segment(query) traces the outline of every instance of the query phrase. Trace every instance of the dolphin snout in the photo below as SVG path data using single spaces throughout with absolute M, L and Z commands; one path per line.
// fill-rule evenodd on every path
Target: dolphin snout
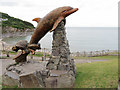
M 80 10 L 78 8 L 74 8 L 75 12 L 76 11 Z
M 79 10 L 78 8 L 74 8 L 70 11 L 75 12 Z
M 66 13 L 66 17 L 67 16 L 79 10 L 78 8 L 74 8 L 72 9 Z

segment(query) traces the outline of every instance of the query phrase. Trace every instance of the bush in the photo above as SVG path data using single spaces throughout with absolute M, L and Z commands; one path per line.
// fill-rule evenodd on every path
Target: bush
M 12 17 L 5 13 L 0 12 L 2 15 L 2 19 L 4 19 L 9 19 L 5 21 L 3 20 L 2 23 L 2 27 L 10 26 L 11 27 L 24 30 L 27 29 L 33 29 L 34 28 L 33 24 L 30 23 L 26 21 L 24 21 L 20 19 Z

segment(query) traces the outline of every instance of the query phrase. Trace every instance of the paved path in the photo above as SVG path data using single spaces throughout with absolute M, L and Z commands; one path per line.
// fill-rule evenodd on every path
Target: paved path
M 15 63 L 15 61 L 11 59 L 0 59 L 0 75 L 2 75 L 5 71 L 6 67 L 10 64 Z M 75 63 L 89 63 L 99 61 L 107 61 L 105 60 L 91 60 L 79 59 L 75 59 Z M 34 60 L 37 61 L 41 61 L 43 59 L 40 57 L 34 57 Z M 48 57 L 47 59 L 46 63 L 48 61 Z M 29 57 L 28 57 L 29 59 L 31 58 Z
M 104 59 L 105 60 L 101 59 L 97 59 L 95 60 L 89 59 L 75 59 L 75 63 L 89 63 L 101 61 L 108 61 Z
M 0 72 L 1 70 L 0 75 L 2 75 L 5 71 L 6 67 L 10 64 L 15 63 L 12 59 L 0 59 Z

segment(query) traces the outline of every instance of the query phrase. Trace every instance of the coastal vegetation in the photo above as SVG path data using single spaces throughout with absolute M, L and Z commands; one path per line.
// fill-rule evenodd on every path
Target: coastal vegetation
M 13 17 L 8 15 L 8 14 L 0 12 L 1 15 L 2 13 L 2 19 L 1 17 L 2 25 L 3 29 L 5 27 L 10 27 L 22 30 L 30 29 L 34 29 L 33 23 L 32 25 L 30 22 L 24 21 L 20 19 L 16 18 Z

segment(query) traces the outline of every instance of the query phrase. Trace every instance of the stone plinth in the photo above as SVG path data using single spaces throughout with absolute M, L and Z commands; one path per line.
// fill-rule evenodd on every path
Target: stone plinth
M 47 78 L 45 78 L 45 83 L 47 88 L 68 88 L 73 87 L 75 79 L 74 77 L 69 74 L 66 70 L 50 70 L 50 76 Z
M 72 81 L 71 85 L 66 84 L 66 88 L 67 87 L 73 86 L 75 79 L 76 72 L 76 68 L 74 62 L 74 60 L 70 58 L 70 53 L 68 41 L 66 37 L 66 33 L 64 25 L 64 24 L 63 20 L 58 26 L 54 32 L 53 33 L 52 51 L 52 55 L 51 58 L 50 58 L 48 63 L 47 65 L 47 69 L 51 70 L 66 71 L 68 74 L 68 76 L 63 77 L 66 78 L 64 77 L 68 78 L 62 81 L 67 83 L 68 80 L 68 83 L 71 79 L 71 77 L 73 81 Z M 62 80 L 62 77 L 61 78 Z
M 64 22 L 61 22 L 54 32 L 53 35 L 52 50 L 52 56 L 49 61 L 47 65 L 47 68 L 51 70 L 66 70 L 72 72 L 73 70 L 73 74 L 72 75 L 74 74 L 75 76 L 75 69 L 74 60 L 70 58 L 70 53 L 68 41 L 66 37 L 66 30 L 65 32 Z

